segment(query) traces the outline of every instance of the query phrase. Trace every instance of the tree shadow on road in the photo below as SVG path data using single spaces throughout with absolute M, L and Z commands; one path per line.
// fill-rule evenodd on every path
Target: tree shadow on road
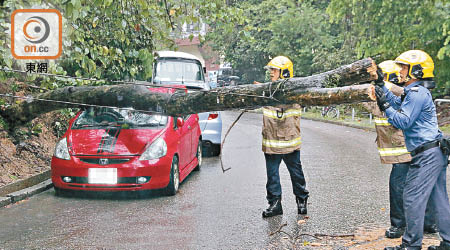
M 106 200 L 132 200 L 151 199 L 155 199 L 160 198 L 166 196 L 161 188 L 157 190 L 130 191 L 113 191 L 115 192 L 107 191 L 86 191 L 76 190 L 78 191 L 70 190 L 61 190 L 55 193 L 55 195 L 60 197 L 67 198 L 75 198 L 79 199 L 80 198 L 92 200 L 97 200 L 101 199 Z

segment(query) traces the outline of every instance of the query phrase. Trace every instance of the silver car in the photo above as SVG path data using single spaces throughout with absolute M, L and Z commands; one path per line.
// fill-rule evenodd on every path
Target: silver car
M 166 51 L 159 51 L 155 53 L 155 60 L 153 69 L 152 84 L 161 84 L 176 85 L 180 84 L 185 85 L 188 91 L 194 91 L 202 89 L 207 90 L 211 89 L 209 85 L 205 80 L 204 71 L 200 59 L 190 54 L 182 52 Z M 222 127 L 222 121 L 220 112 L 206 112 L 202 113 L 199 113 L 199 122 L 202 134 L 202 140 L 203 156 L 216 156 L 220 154 Z

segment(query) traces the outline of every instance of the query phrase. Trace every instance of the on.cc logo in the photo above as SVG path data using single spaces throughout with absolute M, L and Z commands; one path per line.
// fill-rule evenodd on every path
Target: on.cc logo
M 15 59 L 56 59 L 62 54 L 62 17 L 60 12 L 55 9 L 20 9 L 14 11 L 11 16 L 11 52 Z
M 44 18 L 38 16 L 35 16 L 28 18 L 26 22 L 23 27 L 23 32 L 25 36 L 25 39 L 30 42 L 35 44 L 44 42 L 48 37 L 50 33 L 50 27 L 48 23 Z M 28 33 L 31 25 L 31 29 L 35 34 L 31 35 Z M 32 26 L 34 25 L 32 24 L 38 24 L 36 25 Z

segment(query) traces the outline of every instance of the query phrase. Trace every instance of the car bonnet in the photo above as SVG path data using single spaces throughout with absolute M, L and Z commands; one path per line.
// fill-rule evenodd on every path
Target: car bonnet
M 141 154 L 147 144 L 153 141 L 166 131 L 166 128 L 160 129 L 123 129 L 120 127 L 109 127 L 111 128 L 99 129 L 71 129 L 68 134 L 68 141 L 69 149 L 74 156 L 81 155 L 137 155 Z

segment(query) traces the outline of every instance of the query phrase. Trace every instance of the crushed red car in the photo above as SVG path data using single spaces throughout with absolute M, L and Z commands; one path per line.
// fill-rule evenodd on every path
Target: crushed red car
M 175 195 L 181 182 L 195 169 L 199 169 L 202 163 L 201 134 L 197 114 L 176 118 L 159 114 L 153 114 L 136 111 L 132 109 L 124 109 L 101 107 L 89 107 L 76 115 L 69 123 L 69 128 L 57 144 L 51 163 L 52 180 L 56 193 L 60 194 L 67 190 L 110 191 L 133 191 L 153 189 L 163 189 L 167 195 Z

